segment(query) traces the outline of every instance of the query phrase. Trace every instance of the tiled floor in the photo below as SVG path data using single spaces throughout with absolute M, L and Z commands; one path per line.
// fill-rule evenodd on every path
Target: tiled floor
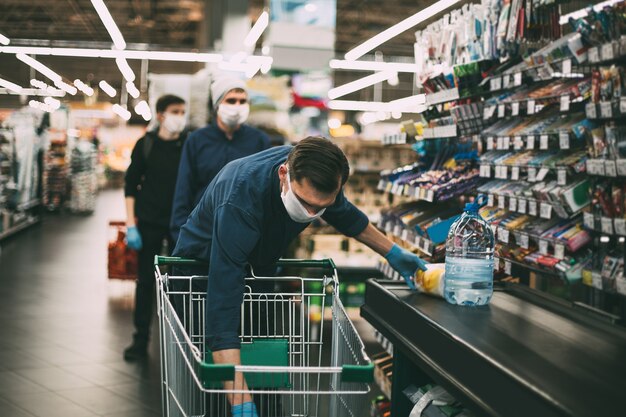
M 88 417 L 97 416 L 120 417 L 152 417 L 161 415 L 158 350 L 158 341 L 153 338 L 149 360 L 141 365 L 123 362 L 122 351 L 132 338 L 132 302 L 133 284 L 108 281 L 106 274 L 107 220 L 123 218 L 123 194 L 118 191 L 105 191 L 99 196 L 97 210 L 92 216 L 68 215 L 46 215 L 44 222 L 0 244 L 0 417 Z

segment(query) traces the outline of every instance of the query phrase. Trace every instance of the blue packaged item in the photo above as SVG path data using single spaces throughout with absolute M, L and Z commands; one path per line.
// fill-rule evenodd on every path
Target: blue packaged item
M 466 204 L 464 212 L 450 228 L 446 244 L 445 272 L 444 285 L 444 297 L 449 303 L 458 305 L 477 306 L 488 304 L 493 293 L 494 250 L 495 244 L 494 234 L 490 226 L 478 213 L 479 209 L 487 204 L 487 196 L 480 194 L 473 203 Z

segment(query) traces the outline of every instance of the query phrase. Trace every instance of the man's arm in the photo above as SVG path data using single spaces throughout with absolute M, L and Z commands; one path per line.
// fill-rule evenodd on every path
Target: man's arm
M 171 216 L 170 225 L 170 233 L 175 243 L 178 239 L 180 229 L 185 223 L 193 208 L 195 193 L 195 183 L 193 151 L 190 149 L 193 135 L 193 133 L 184 143 L 178 171 Z
M 135 204 L 135 197 L 133 196 L 126 196 L 125 198 L 126 214 L 127 212 L 126 225 L 128 227 L 133 227 L 136 225 L 135 216 L 135 212 L 134 208 Z
M 360 234 L 354 237 L 360 242 L 366 245 L 376 252 L 382 256 L 386 256 L 390 251 L 394 244 L 382 233 L 375 227 L 369 222 L 367 226 Z

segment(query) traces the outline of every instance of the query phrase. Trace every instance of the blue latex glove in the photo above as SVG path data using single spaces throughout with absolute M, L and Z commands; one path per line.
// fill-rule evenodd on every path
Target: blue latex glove
M 127 244 L 130 249 L 137 250 L 141 250 L 143 246 L 141 236 L 136 226 L 132 226 L 127 228 L 127 234 L 126 238 Z
M 244 402 L 244 403 L 232 406 L 231 409 L 233 417 L 258 417 L 256 406 L 254 402 Z
M 426 271 L 426 263 L 416 255 L 400 247 L 395 243 L 392 248 L 385 257 L 392 268 L 398 272 L 404 279 L 409 287 L 414 290 L 417 289 L 411 279 L 418 269 Z

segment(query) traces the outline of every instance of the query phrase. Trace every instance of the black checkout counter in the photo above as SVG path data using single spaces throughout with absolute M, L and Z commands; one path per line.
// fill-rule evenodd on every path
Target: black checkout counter
M 360 314 L 393 344 L 392 417 L 407 417 L 414 405 L 402 391 L 409 385 L 418 386 L 433 382 L 440 385 L 478 416 L 526 417 L 583 416 L 595 417 L 626 416 L 626 331 L 622 328 L 599 320 L 565 302 L 559 302 L 518 286 L 496 289 L 489 305 L 484 307 L 463 307 L 450 305 L 443 300 L 412 292 L 400 281 L 369 279 L 367 283 L 365 301 Z

